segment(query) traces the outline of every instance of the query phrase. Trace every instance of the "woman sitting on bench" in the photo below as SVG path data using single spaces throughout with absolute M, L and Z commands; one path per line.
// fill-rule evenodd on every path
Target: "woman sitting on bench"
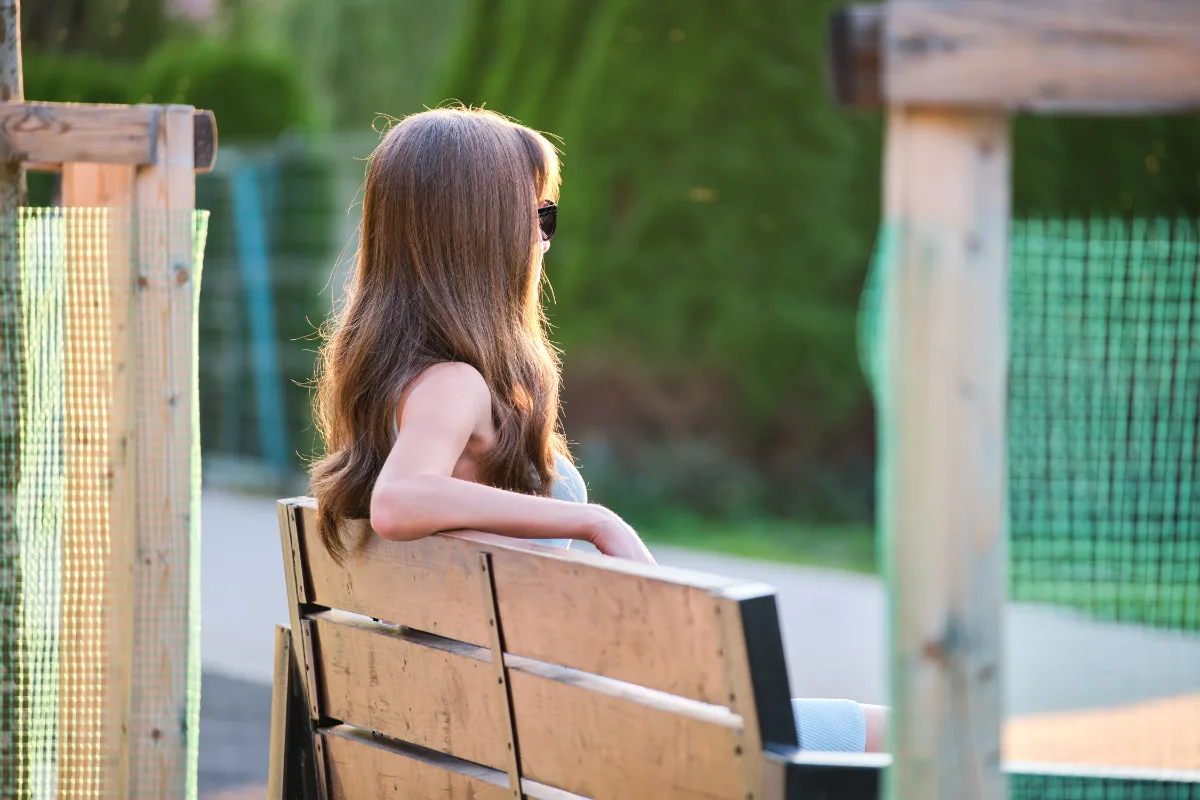
M 368 517 L 378 536 L 409 541 L 445 530 L 472 529 L 565 548 L 575 539 L 590 542 L 606 555 L 653 563 L 654 559 L 636 532 L 610 509 L 586 502 L 585 485 L 571 458 L 559 422 L 559 366 L 539 301 L 543 257 L 555 232 L 560 170 L 555 150 L 544 137 L 493 112 L 453 107 L 410 115 L 391 129 L 370 159 L 362 205 L 361 243 L 354 277 L 322 351 L 316 416 L 328 453 L 312 469 L 312 489 L 318 500 L 319 534 L 328 551 L 339 560 L 347 554 L 339 521 Z M 842 700 L 793 700 L 801 746 L 811 750 L 880 750 L 883 735 L 884 709 Z

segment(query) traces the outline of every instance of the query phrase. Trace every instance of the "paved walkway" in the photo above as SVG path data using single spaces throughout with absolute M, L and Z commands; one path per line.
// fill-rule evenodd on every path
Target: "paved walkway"
M 201 733 L 201 793 L 216 791 L 265 774 L 265 736 L 273 655 L 273 626 L 288 621 L 274 500 L 206 490 L 203 496 L 202 660 L 206 674 Z M 1200 638 L 1126 625 L 1101 623 L 1055 609 L 1015 605 L 1007 613 L 1007 708 L 1012 716 L 1117 705 L 1200 692 Z M 768 563 L 673 548 L 654 548 L 660 563 L 771 583 L 777 590 L 793 695 L 815 697 L 845 697 L 872 703 L 885 703 L 886 620 L 883 588 L 877 578 L 792 565 Z M 261 759 L 262 768 L 238 765 L 250 757 Z M 245 731 L 249 739 L 230 735 L 234 729 Z

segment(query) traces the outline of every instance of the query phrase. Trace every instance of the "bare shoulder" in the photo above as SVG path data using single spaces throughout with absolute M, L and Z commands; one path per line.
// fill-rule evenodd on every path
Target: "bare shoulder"
M 430 366 L 423 370 L 411 384 L 406 394 L 410 394 L 422 387 L 426 392 L 435 387 L 441 390 L 453 390 L 459 393 L 477 394 L 489 392 L 486 382 L 480 372 L 471 365 L 461 362 L 442 362 Z
M 397 409 L 397 422 L 401 422 L 405 408 L 418 406 L 424 410 L 431 410 L 443 414 L 462 415 L 468 413 L 477 418 L 490 419 L 491 397 L 489 388 L 481 373 L 469 364 L 458 362 L 443 362 L 431 366 L 422 371 L 404 393 Z

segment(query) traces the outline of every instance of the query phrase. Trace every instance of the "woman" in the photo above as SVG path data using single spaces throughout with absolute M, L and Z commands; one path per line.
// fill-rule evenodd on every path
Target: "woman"
M 339 527 L 342 520 L 368 517 L 377 535 L 406 542 L 446 530 L 471 529 L 565 547 L 574 539 L 590 542 L 607 555 L 653 563 L 653 557 L 633 529 L 608 508 L 586 502 L 586 487 L 571 460 L 559 423 L 559 363 L 548 337 L 539 295 L 543 257 L 555 232 L 560 170 L 555 150 L 544 137 L 491 111 L 447 107 L 410 116 L 393 127 L 372 156 L 366 177 L 358 264 L 346 299 L 321 351 L 316 416 L 328 453 L 312 469 L 312 490 L 318 500 L 319 535 L 330 553 L 339 560 L 349 552 Z M 876 749 L 882 728 L 876 709 L 847 701 L 795 701 L 802 744 L 810 749 Z

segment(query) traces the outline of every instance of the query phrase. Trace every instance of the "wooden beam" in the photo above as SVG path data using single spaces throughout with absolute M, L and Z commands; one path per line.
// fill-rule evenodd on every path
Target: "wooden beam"
M 24 797 L 28 795 L 28 727 L 30 703 L 23 634 L 23 581 L 17 513 L 17 502 L 21 463 L 21 408 L 23 365 L 22 308 L 20 264 L 19 209 L 27 201 L 24 165 L 0 145 L 0 662 L 4 666 L 0 686 L 0 780 L 4 797 Z M 19 101 L 23 99 L 19 0 L 0 0 L 0 101 Z
M 892 737 L 895 753 L 891 797 L 907 800 L 1001 800 L 1007 796 L 1000 768 L 1002 616 L 1005 597 L 1005 425 L 1010 137 L 1006 115 L 894 108 L 889 113 L 886 151 L 882 323 L 878 341 L 886 366 L 880 385 L 882 428 L 891 432 L 883 450 L 882 524 L 890 603 Z
M 212 111 L 196 110 L 193 117 L 194 131 L 194 152 L 195 170 L 199 173 L 207 173 L 212 171 L 215 167 L 217 155 L 217 128 L 215 116 Z
M 135 165 L 156 164 L 156 135 L 158 115 L 169 107 L 149 105 L 124 106 L 117 105 L 25 102 L 0 102 L 0 150 L 7 148 L 10 158 L 28 162 L 31 167 L 44 171 L 57 171 L 66 163 L 74 162 Z M 193 158 L 196 171 L 209 172 L 215 164 L 217 149 L 217 134 L 215 117 L 211 111 L 193 111 Z
M 195 397 L 195 315 L 198 278 L 193 257 L 194 155 L 192 108 L 170 105 L 158 116 L 155 165 L 138 169 L 135 184 L 138 271 L 133 292 L 137 380 L 134 401 L 138 423 L 135 452 L 137 509 L 132 697 L 130 791 L 136 797 L 179 797 L 194 777 L 187 774 L 187 750 L 196 728 L 187 690 L 192 647 L 190 593 L 193 526 L 198 524 L 198 504 L 192 504 Z
M 1189 111 L 1200 107 L 1200 51 L 1200 4 L 1173 0 L 974 0 L 965 3 L 942 0 L 906 0 L 882 5 L 855 5 L 842 9 L 831 19 L 831 67 L 836 98 L 847 107 L 875 107 L 883 103 L 1016 111 L 1127 114 Z
M 83 733 L 70 734 L 72 719 L 81 724 L 85 720 L 75 704 L 95 706 L 100 697 L 99 718 L 88 723 L 100 738 L 99 764 L 101 796 L 124 797 L 128 795 L 130 690 L 132 674 L 133 564 L 135 557 L 135 481 L 133 457 L 136 423 L 132 401 L 133 383 L 131 296 L 133 281 L 133 230 L 129 210 L 134 205 L 134 166 L 68 163 L 63 171 L 62 198 L 63 206 L 111 209 L 99 227 L 85 226 L 71 237 L 73 244 L 92 248 L 82 261 L 70 260 L 67 268 L 84 270 L 94 257 L 103 253 L 105 273 L 91 278 L 104 281 L 104 290 L 96 299 L 102 302 L 109 334 L 96 336 L 94 346 L 109 345 L 89 355 L 104 363 L 98 384 L 90 387 L 101 394 L 103 420 L 92 421 L 102 441 L 88 440 L 103 449 L 98 502 L 93 508 L 93 519 L 76 526 L 64 525 L 63 577 L 90 572 L 100 576 L 102 604 L 63 616 L 64 651 L 98 632 L 103 655 L 102 663 L 81 662 L 63 677 L 63 685 L 96 686 L 92 671 L 99 666 L 102 689 L 92 697 L 64 693 L 60 739 L 73 735 L 82 742 Z M 64 605 L 80 602 L 90 587 L 64 585 Z M 67 330 L 75 327 L 80 318 L 72 315 Z M 85 599 L 95 605 L 95 591 Z M 84 359 L 89 353 L 76 351 Z
M 828 49 L 831 84 L 834 98 L 839 105 L 850 108 L 874 109 L 883 105 L 880 68 L 885 5 L 850 5 L 836 9 L 830 17 Z
M 0 106 L 0 134 L 13 157 L 29 161 L 57 163 L 76 162 L 136 164 L 152 164 L 155 160 L 156 129 L 159 107 L 147 105 L 130 106 L 51 103 L 9 103 Z

